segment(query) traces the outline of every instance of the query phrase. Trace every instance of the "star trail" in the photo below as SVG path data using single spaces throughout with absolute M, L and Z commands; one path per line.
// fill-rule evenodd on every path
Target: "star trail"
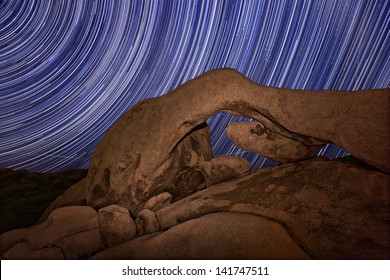
M 211 69 L 227 67 L 236 69 L 257 83 L 270 86 L 299 89 L 322 89 L 353 90 L 390 87 L 390 1 L 369 0 L 343 1 L 336 0 L 320 1 L 287 0 L 273 1 L 102 1 L 95 0 L 77 1 L 17 1 L 0 1 L 0 167 L 43 172 L 54 172 L 77 168 L 87 168 L 93 151 L 108 128 L 125 112 L 142 99 L 164 95 L 189 80 Z M 212 144 L 215 155 L 227 154 L 244 156 L 257 168 L 274 164 L 261 156 L 239 149 L 226 138 L 224 130 L 229 122 L 245 119 L 224 113 L 220 113 L 208 120 L 212 133 Z M 318 153 L 331 158 L 345 156 L 346 152 L 330 143 Z

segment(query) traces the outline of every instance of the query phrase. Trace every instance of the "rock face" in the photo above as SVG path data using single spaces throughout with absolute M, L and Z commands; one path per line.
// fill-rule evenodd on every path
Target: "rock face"
M 27 228 L 18 229 L 4 233 L 0 237 L 0 249 L 1 259 L 86 259 L 97 252 L 101 250 L 99 233 L 97 219 L 97 212 L 92 208 L 85 206 L 70 206 L 68 207 L 58 208 L 51 213 L 46 221 L 37 225 Z
M 159 194 L 149 199 L 144 205 L 144 209 L 148 209 L 154 211 L 156 211 L 167 206 L 171 204 L 172 200 L 172 196 L 170 193 L 166 192 Z
M 206 161 L 200 164 L 200 167 L 205 178 L 207 187 L 238 177 L 240 175 L 250 171 L 251 167 L 250 163 L 245 159 L 241 157 L 235 156 L 221 156 L 211 159 L 210 161 Z
M 0 236 L 0 251 L 2 259 L 79 259 L 91 256 L 95 259 L 307 259 L 390 259 L 390 176 L 361 163 L 350 157 L 340 160 L 329 160 L 320 158 L 294 163 L 288 163 L 251 172 L 238 178 L 215 185 L 190 195 L 171 204 L 165 204 L 152 210 L 146 208 L 139 212 L 136 220 L 137 236 L 128 242 L 121 238 L 114 239 L 109 248 L 103 250 L 101 245 L 102 231 L 99 232 L 96 211 L 86 206 L 74 206 L 59 208 L 53 211 L 44 223 L 25 229 L 19 229 L 5 233 Z M 123 208 L 127 218 L 116 224 L 125 227 L 134 223 L 129 217 L 126 209 Z M 165 201 L 167 194 L 161 194 L 161 201 Z M 150 201 L 160 201 L 157 197 Z
M 246 124 L 241 128 L 230 126 L 229 134 L 240 146 L 257 151 L 265 151 L 259 145 L 265 145 L 269 157 L 283 161 L 297 161 L 311 156 L 323 143 L 330 142 L 337 144 L 358 158 L 386 172 L 390 172 L 390 130 L 388 125 L 390 116 L 390 89 L 353 92 L 327 91 L 315 92 L 274 88 L 257 85 L 236 71 L 229 69 L 220 69 L 208 72 L 186 83 L 167 95 L 142 101 L 126 113 L 109 130 L 94 152 L 87 178 L 87 205 L 98 208 L 113 204 L 118 204 L 130 210 L 134 215 L 142 209 L 142 204 L 152 196 L 165 191 L 170 192 L 176 200 L 193 192 L 206 181 L 198 166 L 200 162 L 211 160 L 208 131 L 204 123 L 210 116 L 223 111 L 252 118 L 257 121 L 256 125 Z M 244 139 L 247 133 L 249 140 L 237 140 Z

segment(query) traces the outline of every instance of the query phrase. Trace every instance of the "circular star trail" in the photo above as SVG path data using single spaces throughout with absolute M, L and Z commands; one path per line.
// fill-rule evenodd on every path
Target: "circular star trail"
M 270 86 L 299 89 L 328 89 L 351 90 L 389 87 L 390 75 L 390 1 L 340 1 L 336 0 L 328 1 L 146 1 L 35 1 L 1 0 L 0 8 L 0 167 L 46 172 L 88 167 L 93 150 L 109 127 L 125 112 L 142 99 L 163 95 L 189 80 L 211 69 L 228 67 L 236 69 L 257 83 Z M 221 113 L 208 120 L 212 133 L 212 144 L 215 155 L 229 154 L 245 156 L 257 169 L 274 163 L 266 159 L 235 147 L 225 136 L 224 129 L 230 121 L 244 119 Z M 346 152 L 333 145 L 328 145 L 318 154 L 333 157 L 345 156 Z

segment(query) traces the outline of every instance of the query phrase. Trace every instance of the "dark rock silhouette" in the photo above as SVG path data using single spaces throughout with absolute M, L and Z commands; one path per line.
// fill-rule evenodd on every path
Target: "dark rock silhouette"
M 181 86 L 170 94 L 140 102 L 115 123 L 98 146 L 92 158 L 87 177 L 71 187 L 55 199 L 42 215 L 38 225 L 6 232 L 0 235 L 0 253 L 2 259 L 78 259 L 91 257 L 95 259 L 376 259 L 390 259 L 390 127 L 390 89 L 353 92 L 327 91 L 305 91 L 271 88 L 255 84 L 234 70 L 220 69 L 205 74 Z M 209 129 L 204 122 L 212 115 L 221 111 L 251 117 L 253 122 L 228 124 L 227 135 L 239 146 L 283 163 L 277 166 L 250 172 L 250 163 L 243 158 L 231 156 L 212 157 Z M 353 155 L 336 161 L 319 157 L 311 158 L 325 142 L 332 142 L 345 149 Z

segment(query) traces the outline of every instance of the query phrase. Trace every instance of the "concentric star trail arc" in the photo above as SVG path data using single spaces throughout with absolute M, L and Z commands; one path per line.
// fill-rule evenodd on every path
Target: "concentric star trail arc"
M 77 168 L 87 168 L 94 149 L 108 128 L 126 111 L 142 99 L 164 95 L 189 80 L 211 69 L 227 67 L 236 69 L 257 83 L 270 86 L 300 89 L 327 89 L 354 90 L 389 87 L 390 75 L 390 1 L 339 1 L 335 0 L 323 1 L 296 0 L 258 1 L 101 1 L 97 0 L 75 1 L 40 1 L 2 0 L 0 7 L 0 167 L 45 172 L 55 172 Z M 226 138 L 224 130 L 228 123 L 246 119 L 221 112 L 207 121 L 212 131 L 212 147 L 215 155 L 238 155 L 246 157 L 255 169 L 274 164 L 261 156 L 237 148 Z M 345 156 L 347 152 L 329 143 L 318 153 L 332 158 Z

